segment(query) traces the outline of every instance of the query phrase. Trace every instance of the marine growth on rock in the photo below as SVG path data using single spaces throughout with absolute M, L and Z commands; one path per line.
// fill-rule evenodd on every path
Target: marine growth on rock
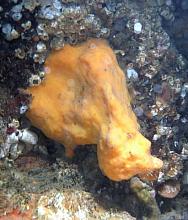
M 63 49 L 50 54 L 46 61 L 45 66 L 47 72 L 44 80 L 39 86 L 31 87 L 27 90 L 33 97 L 27 116 L 35 126 L 42 130 L 45 135 L 61 143 L 65 146 L 67 156 L 73 156 L 74 148 L 78 145 L 93 144 L 97 144 L 97 151 L 99 166 L 103 173 L 110 179 L 117 181 L 128 179 L 137 174 L 146 174 L 151 171 L 162 168 L 162 161 L 150 154 L 150 141 L 145 138 L 139 131 L 139 127 L 136 117 L 131 108 L 129 95 L 126 85 L 126 80 L 123 72 L 120 68 L 112 50 L 104 40 L 91 39 L 80 45 L 75 46 L 65 45 Z

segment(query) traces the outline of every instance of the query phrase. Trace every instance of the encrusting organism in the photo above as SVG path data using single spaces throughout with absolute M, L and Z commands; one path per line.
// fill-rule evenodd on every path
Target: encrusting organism
M 76 46 L 65 45 L 63 49 L 51 53 L 48 57 L 45 64 L 46 74 L 45 78 L 39 86 L 27 88 L 27 91 L 33 96 L 27 115 L 33 124 L 35 126 L 42 130 L 46 136 L 59 142 L 65 146 L 67 156 L 73 156 L 73 150 L 78 145 L 93 144 L 97 144 L 97 151 L 99 166 L 103 173 L 109 178 L 116 181 L 124 180 L 128 179 L 137 174 L 146 174 L 152 171 L 160 169 L 164 162 L 150 154 L 150 141 L 145 138 L 139 131 L 139 126 L 136 118 L 131 108 L 129 95 L 126 85 L 126 80 L 123 72 L 119 66 L 113 51 L 108 45 L 106 41 L 99 39 L 91 39 L 84 43 Z

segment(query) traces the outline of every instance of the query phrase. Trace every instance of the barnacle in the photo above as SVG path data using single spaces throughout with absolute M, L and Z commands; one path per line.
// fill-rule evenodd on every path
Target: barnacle
M 130 100 L 123 71 L 119 68 L 115 55 L 112 50 L 104 40 L 91 39 L 80 45 L 75 46 L 65 45 L 64 49 L 51 53 L 45 62 L 45 67 L 48 71 L 44 80 L 39 86 L 28 88 L 28 91 L 33 97 L 27 116 L 35 126 L 39 128 L 49 137 L 61 143 L 65 146 L 67 156 L 73 156 L 73 151 L 76 145 L 97 144 L 97 151 L 99 166 L 104 174 L 111 179 L 117 181 L 128 179 L 137 174 L 142 174 L 162 168 L 162 161 L 150 154 L 150 141 L 145 138 L 139 131 L 139 126 L 130 105 Z

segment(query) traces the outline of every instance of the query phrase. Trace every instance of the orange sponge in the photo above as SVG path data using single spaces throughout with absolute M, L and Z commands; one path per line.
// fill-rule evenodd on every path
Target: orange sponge
M 42 84 L 36 87 L 28 88 L 29 93 L 32 94 L 33 98 L 27 115 L 33 124 L 44 132 L 46 136 L 55 140 L 61 143 L 65 146 L 67 156 L 72 156 L 75 145 L 97 144 L 97 150 L 99 166 L 104 174 L 111 179 L 117 181 L 128 179 L 137 174 L 141 174 L 162 168 L 162 161 L 150 155 L 150 143 L 139 131 L 139 126 L 135 116 L 131 108 L 129 95 L 127 90 L 125 77 L 117 62 L 115 55 L 112 50 L 104 40 L 91 39 L 81 45 L 75 46 L 66 45 L 62 50 L 51 53 L 46 61 L 45 66 L 48 70 L 45 79 Z

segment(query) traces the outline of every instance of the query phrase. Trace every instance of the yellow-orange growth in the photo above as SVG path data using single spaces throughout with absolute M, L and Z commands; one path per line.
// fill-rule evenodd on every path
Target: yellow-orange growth
M 145 138 L 139 131 L 139 126 L 135 116 L 131 108 L 129 96 L 126 86 L 126 82 L 124 74 L 117 62 L 115 55 L 112 50 L 104 40 L 91 39 L 81 45 L 75 46 L 65 45 L 64 49 L 51 53 L 46 61 L 45 66 L 48 71 L 44 81 L 37 87 L 28 88 L 29 93 L 31 93 L 33 97 L 27 116 L 35 126 L 42 130 L 45 135 L 61 143 L 65 146 L 67 156 L 72 156 L 75 145 L 93 144 L 97 144 L 97 151 L 99 166 L 104 174 L 111 179 L 117 181 L 128 179 L 137 174 L 143 174 L 162 168 L 162 161 L 150 155 L 150 141 Z

